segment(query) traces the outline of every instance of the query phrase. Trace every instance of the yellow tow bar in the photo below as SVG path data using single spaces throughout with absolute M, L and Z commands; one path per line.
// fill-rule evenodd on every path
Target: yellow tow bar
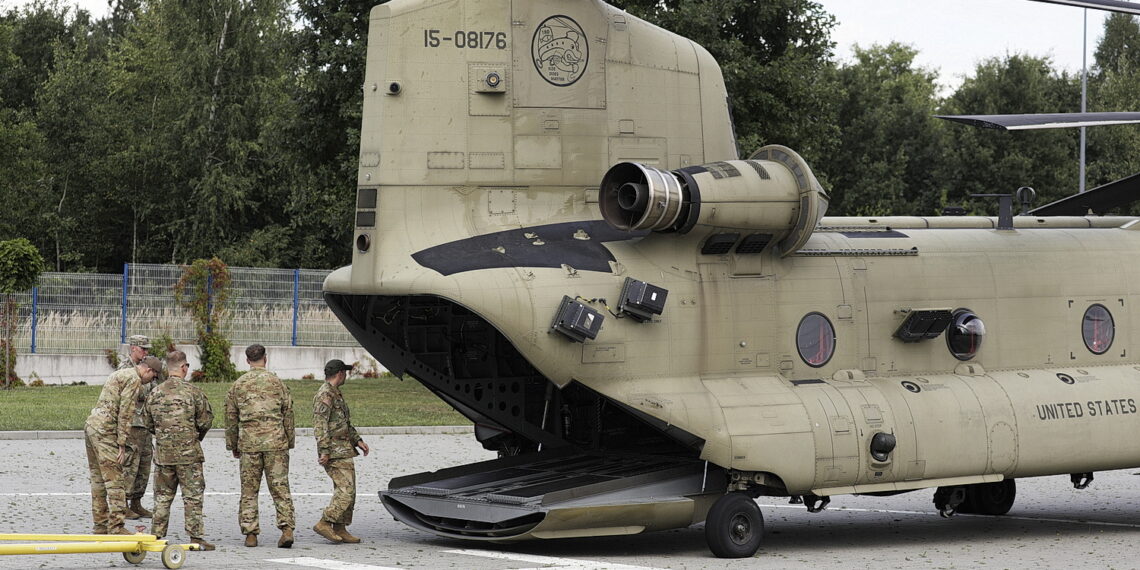
M 121 552 L 126 561 L 133 564 L 140 564 L 146 556 L 146 552 L 160 552 L 163 565 L 169 569 L 181 568 L 186 558 L 186 551 L 199 549 L 196 544 L 170 544 L 165 540 L 159 540 L 156 536 L 143 534 L 125 535 L 37 534 L 0 534 L 0 555 L 72 554 L 77 553 L 102 553 Z M 28 541 L 23 543 L 4 544 L 9 541 Z

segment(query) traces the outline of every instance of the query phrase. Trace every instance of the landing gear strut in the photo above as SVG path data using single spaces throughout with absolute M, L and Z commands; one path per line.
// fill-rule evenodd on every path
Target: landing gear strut
M 1016 493 L 1016 486 L 1013 479 L 1006 479 L 998 482 L 951 487 L 939 487 L 934 496 L 934 504 L 943 518 L 952 516 L 956 513 L 968 513 L 988 515 L 1002 515 L 1007 514 L 1014 504 Z
M 1094 479 L 1094 475 L 1091 471 L 1087 473 L 1075 473 L 1070 476 L 1075 489 L 1082 490 L 1087 488 Z
M 754 499 L 744 492 L 732 492 L 724 495 L 715 502 L 707 516 L 705 526 L 706 541 L 713 554 L 720 558 L 742 558 L 754 556 L 760 545 L 764 529 L 763 516 Z

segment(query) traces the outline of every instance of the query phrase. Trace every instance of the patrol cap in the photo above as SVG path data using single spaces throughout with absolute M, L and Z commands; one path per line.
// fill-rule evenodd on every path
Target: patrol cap
M 354 367 L 345 363 L 339 359 L 334 359 L 329 361 L 328 361 L 324 367 L 324 373 L 326 378 L 332 377 L 341 371 L 351 371 Z
M 153 356 L 146 356 L 141 360 L 139 364 L 150 368 L 157 373 L 161 372 L 163 367 L 161 361 L 157 358 Z
M 133 335 L 128 337 L 127 344 L 133 346 L 137 346 L 148 349 L 152 347 L 148 337 L 144 335 Z

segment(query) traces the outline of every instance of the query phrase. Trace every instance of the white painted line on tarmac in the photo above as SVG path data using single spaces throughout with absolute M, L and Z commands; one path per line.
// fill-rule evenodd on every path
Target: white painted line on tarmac
M 541 565 L 541 570 L 600 570 L 604 569 L 619 570 L 661 570 L 656 568 L 618 564 L 610 562 L 600 562 L 504 552 L 464 549 L 466 550 L 448 550 L 443 553 L 466 555 L 536 564 Z M 519 570 L 538 570 L 536 569 L 515 569 Z
M 288 564 L 328 570 L 398 570 L 394 568 L 340 561 L 307 557 L 294 557 L 296 558 L 265 559 L 266 562 L 284 564 Z
M 1001 515 L 997 516 L 987 515 L 956 513 L 954 517 L 967 517 L 990 518 L 1002 520 L 1011 520 L 1089 525 L 1111 527 L 1140 528 L 1140 524 L 1106 522 L 1085 520 L 1019 516 L 1013 515 Z M 825 510 L 835 511 L 856 512 L 907 515 L 938 516 L 937 511 L 916 511 L 836 507 L 829 507 Z M 757 504 L 763 508 L 794 509 L 805 509 L 804 505 L 796 505 L 784 504 L 780 505 L 764 504 Z

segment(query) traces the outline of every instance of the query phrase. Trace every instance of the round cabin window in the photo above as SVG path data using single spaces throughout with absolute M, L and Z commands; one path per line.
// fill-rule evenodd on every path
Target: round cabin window
M 984 322 L 976 314 L 966 309 L 960 309 L 954 312 L 952 324 L 947 330 L 947 342 L 949 350 L 957 359 L 965 361 L 973 358 L 980 348 L 986 332 Z
M 826 364 L 834 354 L 835 346 L 835 331 L 829 320 L 822 314 L 814 312 L 805 316 L 798 326 L 796 338 L 798 352 L 801 358 L 809 365 L 813 367 L 820 367 Z
M 1101 304 L 1094 304 L 1085 311 L 1082 323 L 1082 334 L 1085 345 L 1091 352 L 1098 355 L 1103 354 L 1110 348 L 1114 339 L 1114 321 L 1108 309 Z

